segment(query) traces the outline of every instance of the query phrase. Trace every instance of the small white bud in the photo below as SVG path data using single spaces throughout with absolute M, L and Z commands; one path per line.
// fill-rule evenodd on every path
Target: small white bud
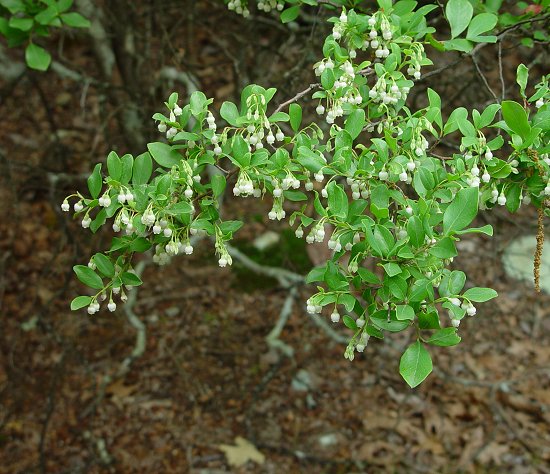
M 117 306 L 115 302 L 112 301 L 108 303 L 108 309 L 110 312 L 114 312 L 115 311 Z
M 340 320 L 340 314 L 336 311 L 334 311 L 331 315 L 330 317 L 332 322 L 335 323 L 339 322 Z
M 66 200 L 62 203 L 61 207 L 62 211 L 67 212 L 70 210 L 70 206 L 67 200 Z

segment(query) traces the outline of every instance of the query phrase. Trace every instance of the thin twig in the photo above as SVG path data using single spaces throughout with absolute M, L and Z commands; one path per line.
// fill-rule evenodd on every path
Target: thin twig
M 279 112 L 284 108 L 291 104 L 296 102 L 301 98 L 313 90 L 321 87 L 321 83 L 314 83 L 312 84 L 311 84 L 304 90 L 295 95 L 294 97 L 282 103 L 275 109 L 274 113 L 278 113 Z

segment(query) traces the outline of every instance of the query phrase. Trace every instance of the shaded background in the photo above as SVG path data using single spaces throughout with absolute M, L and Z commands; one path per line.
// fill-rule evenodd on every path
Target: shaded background
M 151 116 L 174 89 L 183 97 L 199 88 L 219 106 L 225 100 L 236 100 L 242 87 L 251 82 L 279 88 L 273 103 L 282 103 L 315 80 L 310 66 L 318 59 L 327 32 L 326 12 L 311 7 L 297 23 L 283 27 L 276 16 L 261 14 L 247 22 L 215 1 L 77 1 L 78 8 L 94 21 L 93 31 L 64 31 L 43 42 L 55 59 L 47 74 L 25 69 L 21 50 L 0 46 L 0 445 L 0 473 L 176 472 L 209 473 L 228 472 L 370 472 L 550 472 L 550 321 L 547 317 L 550 298 L 505 274 L 500 256 L 508 244 L 519 235 L 535 233 L 536 213 L 527 208 L 512 217 L 502 208 L 480 216 L 480 224 L 493 224 L 496 237 L 473 236 L 461 242 L 455 266 L 467 272 L 470 286 L 493 286 L 501 295 L 461 324 L 462 344 L 453 348 L 431 348 L 436 370 L 417 390 L 410 390 L 398 375 L 399 357 L 410 335 L 390 335 L 386 342 L 375 341 L 351 363 L 343 359 L 345 327 L 327 331 L 312 322 L 303 304 L 313 289 L 297 284 L 290 289 L 261 272 L 269 265 L 303 275 L 323 256 L 320 249 L 307 249 L 285 225 L 268 221 L 269 202 L 228 198 L 223 206 L 226 217 L 246 220 L 246 225 L 237 235 L 235 246 L 261 266 L 259 274 L 238 258 L 231 270 L 218 268 L 210 242 L 200 242 L 193 256 L 177 257 L 169 267 L 145 266 L 143 286 L 132 303 L 113 314 L 104 311 L 92 317 L 68 309 L 69 302 L 81 289 L 71 269 L 108 244 L 112 234 L 107 228 L 92 236 L 58 208 L 64 196 L 78 189 L 85 193 L 85 179 L 96 161 L 103 161 L 109 151 L 142 153 L 148 140 L 160 139 Z M 458 105 L 482 108 L 498 97 L 515 97 L 515 68 L 521 61 L 533 68 L 532 78 L 548 70 L 547 43 L 535 41 L 532 49 L 519 45 L 529 31 L 510 31 L 500 44 L 481 48 L 475 57 L 428 52 L 437 63 L 413 91 L 410 106 L 422 107 L 428 85 L 441 94 L 447 113 Z M 264 462 L 231 467 L 219 445 L 234 445 L 237 435 L 249 440 L 265 457 Z M 266 340 L 284 308 L 290 310 L 279 340 L 294 350 L 291 358 Z M 276 246 L 258 251 L 253 240 L 273 230 Z M 136 354 L 136 336 L 145 336 L 146 351 Z M 435 26 L 444 28 L 440 10 L 432 16 Z M 457 144 L 444 142 L 441 153 L 451 153 Z M 303 100 L 311 115 L 316 104 Z

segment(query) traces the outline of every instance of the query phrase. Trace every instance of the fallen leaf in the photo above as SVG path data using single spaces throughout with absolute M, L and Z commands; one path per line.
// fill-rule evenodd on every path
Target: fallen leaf
M 241 437 L 235 437 L 235 445 L 225 445 L 223 444 L 218 446 L 220 450 L 224 452 L 230 465 L 234 467 L 239 467 L 244 465 L 250 460 L 262 465 L 265 460 L 265 456 L 260 452 L 259 452 L 255 446 L 245 439 Z

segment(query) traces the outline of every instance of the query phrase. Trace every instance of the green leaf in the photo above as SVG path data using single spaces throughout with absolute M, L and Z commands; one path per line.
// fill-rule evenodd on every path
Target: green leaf
M 321 75 L 321 83 L 322 85 L 325 90 L 331 90 L 334 85 L 336 79 L 335 78 L 334 72 L 332 68 L 326 68 Z
M 482 128 L 486 127 L 492 123 L 496 114 L 500 108 L 500 104 L 491 104 L 484 110 L 481 116 L 477 125 L 478 128 Z
M 71 12 L 67 13 L 61 14 L 61 19 L 63 23 L 70 27 L 77 28 L 89 28 L 91 24 L 89 20 L 88 20 L 80 14 L 76 12 Z
M 377 224 L 372 230 L 365 228 L 366 232 L 365 233 L 367 242 L 371 247 L 374 253 L 378 256 L 382 257 L 386 257 L 392 248 L 394 244 L 394 240 L 392 235 L 390 231 L 385 227 L 381 225 Z
M 443 42 L 446 51 L 454 51 L 469 52 L 473 49 L 473 45 L 471 41 L 460 38 L 449 40 Z
M 520 184 L 514 183 L 506 189 L 505 195 L 506 197 L 506 208 L 512 213 L 516 212 L 519 208 L 521 202 L 521 198 L 522 188 Z
M 301 107 L 297 104 L 294 103 L 289 106 L 290 125 L 291 124 L 292 131 L 296 132 L 298 131 L 301 124 L 302 118 L 302 111 Z
M 456 345 L 461 341 L 461 337 L 456 334 L 457 330 L 453 327 L 449 327 L 438 330 L 434 333 L 426 342 L 433 345 L 446 347 Z
M 490 288 L 475 287 L 467 290 L 463 295 L 467 299 L 474 302 L 485 302 L 490 300 L 498 296 L 498 293 L 494 290 Z
M 472 36 L 468 38 L 471 41 L 479 43 L 496 43 L 497 39 L 497 36 L 491 35 L 482 35 L 480 36 Z
M 517 68 L 516 75 L 516 81 L 520 87 L 520 90 L 521 96 L 525 98 L 525 91 L 527 86 L 529 70 L 528 69 L 524 64 L 520 64 Z
M 25 51 L 25 59 L 28 66 L 32 69 L 43 71 L 47 70 L 51 62 L 51 55 L 43 48 L 31 42 L 27 47 Z
M 49 25 L 53 23 L 57 18 L 58 12 L 55 6 L 52 5 L 47 8 L 43 10 L 35 16 L 35 21 L 42 25 Z
M 296 159 L 301 165 L 309 171 L 315 173 L 319 171 L 326 163 L 321 156 L 313 151 L 309 147 L 303 146 L 298 147 L 298 155 Z
M 408 286 L 406 280 L 400 275 L 399 275 L 385 279 L 385 284 L 393 296 L 398 300 L 403 301 L 406 297 Z
M 443 230 L 446 235 L 454 231 L 463 229 L 471 223 L 477 214 L 478 210 L 478 201 L 479 189 L 476 187 L 469 187 L 459 190 L 452 202 L 445 211 L 443 218 Z
M 397 305 L 396 308 L 396 318 L 399 320 L 414 320 L 415 316 L 415 312 L 414 310 L 411 306 L 407 305 Z
M 455 270 L 450 273 L 448 280 L 447 286 L 448 290 L 448 295 L 441 295 L 442 296 L 448 296 L 455 295 L 459 294 L 462 290 L 466 281 L 466 276 L 464 272 Z M 441 290 L 440 293 L 441 294 Z
M 408 220 L 406 229 L 408 234 L 410 243 L 415 247 L 421 247 L 425 242 L 425 232 L 423 227 L 422 222 L 419 217 L 415 216 L 411 216 Z
M 232 140 L 232 145 L 233 157 L 237 164 L 241 167 L 247 167 L 250 163 L 250 157 L 249 148 L 247 144 L 241 135 L 235 135 Z
M 331 181 L 328 187 L 328 208 L 330 213 L 335 216 L 345 219 L 348 213 L 348 207 L 349 203 L 348 198 L 345 192 L 340 185 L 337 185 L 335 181 Z
M 324 277 L 326 270 L 326 266 L 324 265 L 322 266 L 318 266 L 313 268 L 308 274 L 305 279 L 305 282 L 309 284 L 311 283 L 320 281 L 324 281 Z
M 402 331 L 408 327 L 411 324 L 407 321 L 388 320 L 385 318 L 380 318 L 373 315 L 370 318 L 374 325 L 379 328 L 391 332 L 398 332 Z
M 481 233 L 490 236 L 494 235 L 493 234 L 493 227 L 489 224 L 486 225 L 478 228 L 470 228 L 459 231 L 455 231 L 455 234 L 460 235 L 468 233 Z
M 348 315 L 344 315 L 343 317 L 343 321 L 344 325 L 350 329 L 355 330 L 358 328 L 356 324 L 355 320 Z
M 222 105 L 220 110 L 220 114 L 222 118 L 226 120 L 229 124 L 235 127 L 239 125 L 238 120 L 240 116 L 237 106 L 233 103 L 229 101 L 225 101 Z
M 283 10 L 280 16 L 280 18 L 282 23 L 287 23 L 294 20 L 298 17 L 300 9 L 300 6 L 294 6 Z
M 73 311 L 80 309 L 87 306 L 91 303 L 92 299 L 92 297 L 88 296 L 78 296 L 72 300 L 70 307 Z
M 380 280 L 375 274 L 364 268 L 360 267 L 359 266 L 358 273 L 362 282 L 376 285 L 380 284 Z
M 222 234 L 232 234 L 236 232 L 243 226 L 243 222 L 241 221 L 235 220 L 231 220 L 229 221 L 225 221 L 220 224 L 219 227 Z
M 120 180 L 121 184 L 128 184 L 132 176 L 134 159 L 132 155 L 128 154 L 124 154 L 121 159 L 122 165 L 122 174 Z
M 283 112 L 277 112 L 275 113 L 269 117 L 269 121 L 270 123 L 283 122 L 287 122 L 290 120 L 289 115 Z
M 351 135 L 352 139 L 356 139 L 359 135 L 365 125 L 365 113 L 364 109 L 354 109 L 348 117 L 345 122 L 345 130 Z
M 94 255 L 93 260 L 96 266 L 100 273 L 107 277 L 112 278 L 115 273 L 115 269 L 113 264 L 109 258 L 103 254 L 99 253 Z
M 348 283 L 344 276 L 340 272 L 340 268 L 330 260 L 327 262 L 324 280 L 330 289 L 335 291 L 340 290 L 344 290 L 348 289 Z
M 78 279 L 84 284 L 91 288 L 100 290 L 104 288 L 102 280 L 94 271 L 87 266 L 81 265 L 77 265 L 72 268 L 76 274 Z
M 161 142 L 154 142 L 147 145 L 149 151 L 154 160 L 161 166 L 169 168 L 177 164 L 182 160 L 182 156 L 175 150 L 169 145 Z
M 498 17 L 491 13 L 482 13 L 475 16 L 470 23 L 467 33 L 466 37 L 473 40 L 482 34 L 493 29 L 498 21 Z
M 136 237 L 130 244 L 129 249 L 133 252 L 140 252 L 140 253 L 144 252 L 148 250 L 152 247 L 152 245 L 150 241 L 143 237 Z
M 193 209 L 192 205 L 189 202 L 185 201 L 181 201 L 166 209 L 167 213 L 175 216 L 190 215 Z
M 204 93 L 200 91 L 196 91 L 191 94 L 190 100 L 190 107 L 192 114 L 196 117 L 205 112 L 207 108 L 209 102 Z
M 419 341 L 417 341 L 409 346 L 402 356 L 400 362 L 400 373 L 403 378 L 412 389 L 417 386 L 433 371 L 433 366 L 430 354 Z
M 301 201 L 305 201 L 308 199 L 306 194 L 300 191 L 290 190 L 285 190 L 283 194 L 285 198 L 289 200 L 290 201 L 296 202 Z
M 225 189 L 226 185 L 226 180 L 224 176 L 220 174 L 216 174 L 212 176 L 211 181 L 211 185 L 214 198 L 218 198 L 221 194 L 222 195 Z
M 151 156 L 148 152 L 146 152 L 136 157 L 134 162 L 133 167 L 132 183 L 136 185 L 140 185 L 148 183 L 152 173 L 153 167 Z
M 178 101 L 179 95 L 177 92 L 172 92 L 169 97 L 168 100 L 168 105 L 170 109 L 173 109 L 175 105 Z
M 448 0 L 445 11 L 446 15 L 451 27 L 451 37 L 455 38 L 467 28 L 473 14 L 473 8 L 471 4 L 468 0 Z
M 93 199 L 97 199 L 99 195 L 102 188 L 101 163 L 97 163 L 92 173 L 87 180 L 88 188 Z
M 401 273 L 402 273 L 402 270 L 400 266 L 396 263 L 391 262 L 389 263 L 383 264 L 382 266 L 389 277 L 392 277 Z
M 434 311 L 427 313 L 422 312 L 418 313 L 418 325 L 419 329 L 439 329 L 440 327 L 438 313 Z
M 33 19 L 31 18 L 26 18 L 12 17 L 9 21 L 9 27 L 23 31 L 28 31 L 32 28 L 33 24 Z
M 455 245 L 453 241 L 450 237 L 445 237 L 440 240 L 434 246 L 429 249 L 429 253 L 434 256 L 438 258 L 445 259 L 451 258 L 457 256 L 457 251 Z
M 116 152 L 111 151 L 107 158 L 107 167 L 109 175 L 113 180 L 120 181 L 122 174 L 122 163 Z
M 516 102 L 512 101 L 502 101 L 502 112 L 504 120 L 510 129 L 524 139 L 530 134 L 531 128 L 529 124 L 527 114 L 524 108 Z
M 139 276 L 134 273 L 130 272 L 124 272 L 122 275 L 122 283 L 127 286 L 138 286 L 142 284 L 142 281 Z

